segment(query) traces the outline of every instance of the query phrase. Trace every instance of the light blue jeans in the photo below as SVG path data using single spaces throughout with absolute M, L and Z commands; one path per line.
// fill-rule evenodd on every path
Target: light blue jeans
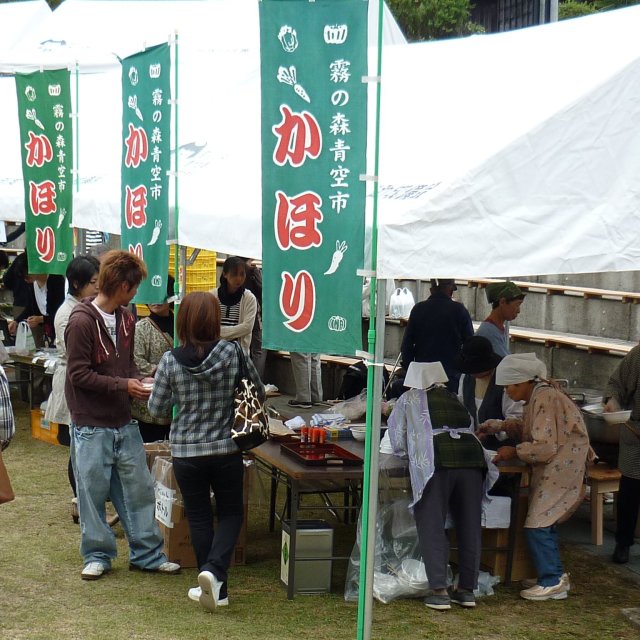
M 546 587 L 554 586 L 559 583 L 564 571 L 560 556 L 557 530 L 555 525 L 547 527 L 535 528 L 524 528 L 525 537 L 530 551 L 531 558 L 536 569 L 537 575 L 537 584 Z
M 147 467 L 144 448 L 136 421 L 119 428 L 110 428 L 72 425 L 71 456 L 77 484 L 77 493 L 81 532 L 80 551 L 85 563 L 97 561 L 109 569 L 118 552 L 113 531 L 106 523 L 105 502 L 110 498 L 119 516 L 130 547 L 129 563 L 139 568 L 149 570 L 155 569 L 167 560 L 163 552 L 163 539 L 155 519 L 155 499 L 153 481 Z

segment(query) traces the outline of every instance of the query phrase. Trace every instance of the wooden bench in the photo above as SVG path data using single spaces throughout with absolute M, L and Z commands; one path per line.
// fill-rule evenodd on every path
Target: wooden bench
M 582 297 L 586 299 L 595 298 L 620 301 L 624 303 L 629 303 L 636 304 L 640 303 L 640 293 L 636 292 L 623 291 L 566 285 L 526 281 L 515 280 L 511 281 L 522 290 L 526 292 L 539 293 L 543 293 L 547 295 L 564 295 L 578 297 Z M 485 278 L 462 280 L 456 279 L 456 283 L 470 287 L 475 287 L 484 288 L 490 283 L 504 281 L 499 279 Z
M 605 493 L 616 493 L 619 489 L 619 484 L 621 476 L 620 471 L 605 464 L 598 464 L 589 466 L 587 477 L 587 483 L 591 489 L 590 501 L 591 503 L 591 532 L 592 544 L 599 546 L 603 544 L 603 515 L 604 510 L 603 506 Z

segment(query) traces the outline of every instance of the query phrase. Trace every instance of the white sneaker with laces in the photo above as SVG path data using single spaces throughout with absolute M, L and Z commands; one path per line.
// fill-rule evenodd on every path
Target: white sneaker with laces
M 96 580 L 102 577 L 108 570 L 102 563 L 96 561 L 92 562 L 89 562 L 83 569 L 81 573 L 81 578 L 84 580 Z
M 201 593 L 199 599 L 201 606 L 206 610 L 211 611 L 215 611 L 219 603 L 219 597 L 221 588 L 223 583 L 216 578 L 210 571 L 204 571 L 199 574 L 198 579 L 199 585 L 201 589 Z
M 196 587 L 188 589 L 188 598 L 196 602 L 199 602 L 202 591 L 201 587 Z M 217 602 L 217 607 L 225 606 L 229 606 L 229 601 L 228 596 L 223 599 L 219 599 Z
M 536 585 L 528 589 L 520 591 L 520 596 L 525 599 L 533 601 L 545 601 L 550 599 L 557 600 L 566 599 L 568 594 L 568 588 L 564 581 L 561 579 L 557 585 L 546 587 L 540 585 Z

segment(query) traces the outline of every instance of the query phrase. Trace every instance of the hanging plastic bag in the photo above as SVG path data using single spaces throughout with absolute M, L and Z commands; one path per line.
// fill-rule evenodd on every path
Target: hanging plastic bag
M 389 306 L 389 316 L 394 319 L 398 319 L 402 317 L 403 309 L 403 293 L 401 289 L 397 288 L 391 296 Z
M 402 290 L 402 310 L 401 317 L 408 318 L 415 303 L 413 295 L 409 289 L 405 287 Z
M 15 351 L 20 354 L 24 354 L 35 351 L 36 347 L 34 337 L 31 329 L 26 321 L 21 321 L 17 327 L 15 343 Z

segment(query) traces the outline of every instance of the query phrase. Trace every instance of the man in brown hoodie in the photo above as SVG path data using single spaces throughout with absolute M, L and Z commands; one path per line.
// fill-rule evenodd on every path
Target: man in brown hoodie
M 144 449 L 137 423 L 131 419 L 130 397 L 146 401 L 151 390 L 142 383 L 133 356 L 135 321 L 130 312 L 124 308 L 133 298 L 141 281 L 147 276 L 146 266 L 138 257 L 125 251 L 110 251 L 102 261 L 98 279 L 99 294 L 94 298 L 84 299 L 71 313 L 65 333 L 67 353 L 67 372 L 65 394 L 72 418 L 71 455 L 76 478 L 81 532 L 81 553 L 85 562 L 81 577 L 86 580 L 97 580 L 109 571 L 117 552 L 115 537 L 106 520 L 104 504 L 110 498 L 119 516 L 130 546 L 129 568 L 172 574 L 180 571 L 180 565 L 168 561 L 162 550 L 163 539 L 155 520 L 155 499 L 152 479 L 147 469 Z

